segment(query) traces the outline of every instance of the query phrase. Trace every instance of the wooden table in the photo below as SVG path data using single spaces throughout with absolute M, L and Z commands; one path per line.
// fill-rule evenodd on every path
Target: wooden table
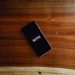
M 75 68 L 75 13 L 75 1 L 73 0 L 42 0 L 8 0 L 2 0 L 4 1 L 0 1 L 0 66 L 39 66 L 58 67 L 71 68 Z M 53 50 L 49 52 L 49 53 L 44 56 L 40 58 L 36 56 L 32 48 L 29 44 L 28 42 L 21 32 L 21 28 L 25 25 L 34 20 L 39 24 L 39 25 L 42 30 L 51 44 L 53 48 Z

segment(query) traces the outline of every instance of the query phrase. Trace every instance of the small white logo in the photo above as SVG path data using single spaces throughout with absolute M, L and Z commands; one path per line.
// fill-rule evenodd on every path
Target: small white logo
M 31 41 L 35 42 L 42 37 L 40 35 L 36 37 Z

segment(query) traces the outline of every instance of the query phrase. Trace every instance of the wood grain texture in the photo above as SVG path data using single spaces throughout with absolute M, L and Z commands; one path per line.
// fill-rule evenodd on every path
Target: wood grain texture
M 59 67 L 70 68 L 74 68 L 75 70 L 75 13 L 75 4 L 74 6 L 75 0 L 41 0 L 4 0 L 0 0 L 0 66 L 46 66 Z M 51 44 L 53 48 L 54 49 L 47 54 L 41 58 L 37 57 L 34 52 L 32 48 L 29 44 L 27 40 L 26 40 L 21 32 L 21 28 L 25 25 L 34 20 L 38 23 L 38 24 L 44 33 Z
M 75 70 L 69 69 L 59 68 L 45 67 L 0 67 L 0 74 L 3 75 L 75 75 Z

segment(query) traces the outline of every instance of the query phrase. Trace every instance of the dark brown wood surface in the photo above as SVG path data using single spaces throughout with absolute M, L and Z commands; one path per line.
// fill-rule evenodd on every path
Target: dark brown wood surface
M 73 68 L 75 68 L 75 0 L 0 0 L 0 66 L 41 66 L 56 67 Z M 36 56 L 32 48 L 29 44 L 27 40 L 26 40 L 21 32 L 21 28 L 25 25 L 34 20 L 39 24 L 39 25 L 42 30 L 51 44 L 53 48 L 49 53 L 44 56 L 40 58 Z

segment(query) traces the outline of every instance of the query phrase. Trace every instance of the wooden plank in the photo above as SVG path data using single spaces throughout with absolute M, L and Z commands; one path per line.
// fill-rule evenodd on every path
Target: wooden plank
M 0 1 L 0 66 L 48 66 L 59 67 L 70 68 L 74 68 L 75 70 L 75 1 L 73 0 L 54 0 L 42 0 L 44 1 L 38 0 L 39 1 L 35 0 L 12 0 L 8 1 L 4 0 L 6 1 Z M 48 54 L 40 58 L 36 56 L 32 48 L 29 44 L 28 42 L 21 32 L 21 28 L 25 25 L 34 20 L 39 24 L 39 25 L 42 30 L 51 44 L 53 48 Z M 35 73 L 34 75 L 36 75 Z
M 0 74 L 3 75 L 13 75 L 11 74 L 16 75 L 75 75 L 75 70 L 69 69 L 59 68 L 45 67 L 0 67 Z

